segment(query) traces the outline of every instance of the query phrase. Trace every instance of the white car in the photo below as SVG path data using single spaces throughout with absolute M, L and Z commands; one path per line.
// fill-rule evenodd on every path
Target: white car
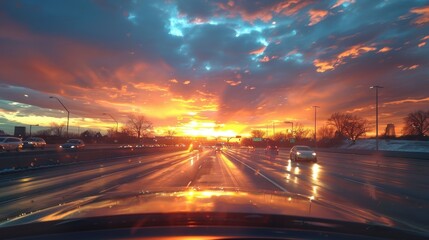
M 22 149 L 23 145 L 22 141 L 20 138 L 14 137 L 0 137 L 0 151 L 10 151 L 12 150 L 19 151 Z
M 294 161 L 299 161 L 304 160 L 308 161 L 317 162 L 317 156 L 316 152 L 309 147 L 307 146 L 294 146 L 290 151 L 290 159 Z

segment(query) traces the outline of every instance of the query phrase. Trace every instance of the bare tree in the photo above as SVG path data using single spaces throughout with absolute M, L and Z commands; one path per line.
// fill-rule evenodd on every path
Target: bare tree
M 132 114 L 128 115 L 128 120 L 126 124 L 126 127 L 134 134 L 132 135 L 136 135 L 139 140 L 142 136 L 144 136 L 151 130 L 153 126 L 151 121 L 147 120 L 145 116 L 140 114 Z
M 406 135 L 424 136 L 428 134 L 429 134 L 429 111 L 424 111 L 420 110 L 415 112 L 410 113 L 404 118 L 405 126 L 402 132 Z
M 286 139 L 287 137 L 288 136 L 284 133 L 279 132 L 281 133 L 277 133 L 273 136 L 273 140 L 276 141 L 281 141 Z
M 335 128 L 333 126 L 327 125 L 325 125 L 318 129 L 318 133 L 317 134 L 320 138 L 321 139 L 333 139 L 335 136 Z
M 65 127 L 65 124 L 60 124 L 53 122 L 51 124 L 50 122 L 50 127 L 49 131 L 50 130 L 52 135 L 58 136 L 62 136 L 64 127 Z
M 311 131 L 312 130 L 304 128 L 302 124 L 298 123 L 297 123 L 295 128 L 294 129 L 294 135 L 297 140 L 301 140 L 307 138 L 309 135 Z
M 332 114 L 328 121 L 328 125 L 335 127 L 336 131 L 340 134 L 354 141 L 363 136 L 369 131 L 369 123 L 367 120 L 357 116 L 356 115 L 339 113 Z
M 354 115 L 346 124 L 345 129 L 346 136 L 350 138 L 351 140 L 355 141 L 362 136 L 364 136 L 369 130 L 369 124 L 368 120 L 359 117 Z
M 350 114 L 345 114 L 337 112 L 333 114 L 330 117 L 327 122 L 329 126 L 334 126 L 338 133 L 339 133 L 345 136 L 345 133 L 346 123 L 350 121 L 350 120 L 353 116 Z
M 51 129 L 43 129 L 38 131 L 34 134 L 32 135 L 36 136 L 48 136 L 52 135 L 52 133 Z
M 107 136 L 110 138 L 112 138 L 116 136 L 117 134 L 116 129 L 110 128 L 107 130 Z
M 172 137 L 177 134 L 176 133 L 174 130 L 170 129 L 166 131 L 166 135 L 169 137 Z
M 259 130 L 252 130 L 251 133 L 252 137 L 255 138 L 261 138 L 265 135 L 265 131 Z
M 122 134 L 120 135 L 127 136 L 133 136 L 134 134 L 132 130 L 127 126 L 123 126 L 121 129 L 120 133 Z

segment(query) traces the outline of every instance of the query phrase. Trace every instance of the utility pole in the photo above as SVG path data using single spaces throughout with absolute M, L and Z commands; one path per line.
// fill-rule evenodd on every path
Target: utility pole
M 67 131 L 66 133 L 68 139 L 69 133 L 69 119 L 70 113 L 69 111 L 65 106 L 57 97 L 51 96 L 48 98 L 53 98 L 58 100 L 58 101 L 63 107 L 67 112 Z
M 111 114 L 107 113 L 103 113 L 103 115 L 107 115 L 111 117 L 116 123 L 116 135 L 118 132 L 118 122 Z
M 376 91 L 376 151 L 380 150 L 379 149 L 379 145 L 378 132 L 378 89 L 383 88 L 383 87 L 375 85 L 376 86 L 371 86 L 370 89 L 375 89 Z
M 31 132 L 29 134 L 31 138 L 32 134 L 32 126 L 39 126 L 39 124 L 35 124 L 37 125 L 29 125 L 30 129 L 29 131 Z
M 313 106 L 314 110 L 314 140 L 315 148 L 317 148 L 317 135 L 316 137 L 317 131 L 316 121 L 317 117 L 317 108 L 321 108 L 318 106 Z

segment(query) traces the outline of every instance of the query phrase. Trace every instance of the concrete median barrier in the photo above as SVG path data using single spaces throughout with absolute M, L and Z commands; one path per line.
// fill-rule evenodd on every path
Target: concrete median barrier
M 93 161 L 108 160 L 124 157 L 129 157 L 162 152 L 180 151 L 185 149 L 184 148 L 174 147 L 154 147 L 150 148 L 133 148 L 95 149 L 71 150 L 56 150 L 40 151 L 16 152 L 0 153 L 0 172 L 6 172 L 21 169 L 28 169 L 55 165 L 68 164 Z

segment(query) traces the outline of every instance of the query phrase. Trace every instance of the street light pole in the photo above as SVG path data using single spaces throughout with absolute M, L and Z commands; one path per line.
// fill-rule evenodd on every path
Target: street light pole
M 118 121 L 111 115 L 107 113 L 103 113 L 103 115 L 107 115 L 111 117 L 116 123 L 116 133 L 118 133 Z
M 314 138 L 315 148 L 317 148 L 317 135 L 316 137 L 317 131 L 316 123 L 317 113 L 317 108 L 321 108 L 318 106 L 313 106 L 314 110 Z
M 30 134 L 29 134 L 31 138 L 32 134 L 32 126 L 39 126 L 39 124 L 35 124 L 37 125 L 29 125 L 30 129 Z
M 58 101 L 63 107 L 67 112 L 67 128 L 66 133 L 68 139 L 69 133 L 69 119 L 70 113 L 69 111 L 61 101 L 57 97 L 51 96 L 49 98 L 57 99 Z
M 375 87 L 376 93 L 376 151 L 380 150 L 379 149 L 379 145 L 378 132 L 378 89 L 383 88 L 383 87 L 376 85 L 375 86 L 371 86 L 370 89 L 374 89 Z

